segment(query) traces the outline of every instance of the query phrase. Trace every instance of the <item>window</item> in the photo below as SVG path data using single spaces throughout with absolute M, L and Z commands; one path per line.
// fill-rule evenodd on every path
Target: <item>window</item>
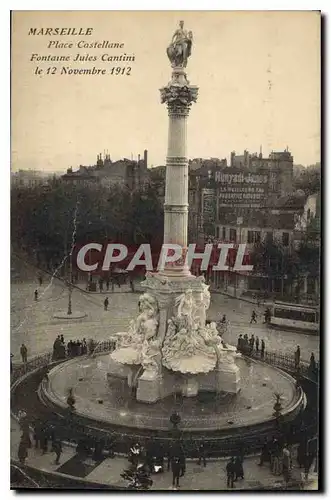
M 219 231 L 219 226 L 216 226 L 216 238 L 219 239 L 220 229 Z
M 283 246 L 289 246 L 289 233 L 285 232 L 283 232 L 282 235 L 282 242 Z
M 258 231 L 248 231 L 247 239 L 247 243 L 249 244 L 256 243 L 260 242 L 261 238 L 261 233 Z
M 236 242 L 237 233 L 236 229 L 230 228 L 230 241 L 232 242 Z
M 223 241 L 227 240 L 226 239 L 226 227 L 223 227 L 222 233 Z
M 316 322 L 316 314 L 313 312 L 304 311 L 298 310 L 290 310 L 278 308 L 275 308 L 274 315 L 277 318 L 289 319 L 298 321 L 311 322 L 313 323 Z
M 266 235 L 266 242 L 269 243 L 273 243 L 273 233 L 271 232 L 267 232 Z
M 258 231 L 254 231 L 254 241 L 258 243 L 261 241 L 261 232 Z

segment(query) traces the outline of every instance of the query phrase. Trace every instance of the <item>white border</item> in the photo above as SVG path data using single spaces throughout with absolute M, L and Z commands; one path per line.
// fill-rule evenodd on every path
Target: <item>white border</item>
M 10 309 L 9 298 L 10 267 L 9 260 L 10 247 L 9 243 L 10 191 L 10 143 L 9 100 L 10 34 L 9 9 L 16 10 L 189 10 L 320 10 L 327 16 L 330 11 L 330 1 L 323 0 L 318 2 L 308 1 L 269 1 L 266 8 L 266 2 L 262 1 L 233 0 L 229 2 L 224 2 L 207 0 L 201 1 L 191 0 L 181 1 L 169 0 L 161 2 L 147 1 L 137 3 L 133 1 L 123 0 L 119 2 L 94 0 L 94 2 L 58 0 L 45 3 L 40 0 L 29 1 L 19 0 L 13 0 L 8 2 L 2 2 L 0 7 L 1 67 L 1 114 L 2 124 L 0 137 L 1 143 L 1 180 L 0 185 L 1 213 L 1 262 L 3 266 L 1 273 L 1 328 L 4 338 L 2 342 L 0 351 L 2 372 L 0 378 L 2 402 L 9 401 L 9 357 L 10 350 L 9 339 L 9 313 Z M 1 476 L 0 483 L 1 492 L 4 498 L 11 497 L 13 493 L 9 491 L 9 406 L 1 412 L 1 424 L 2 436 L 1 451 L 2 457 L 0 471 Z M 331 310 L 331 302 L 329 288 L 331 281 L 330 268 L 327 264 L 330 246 L 331 228 L 331 207 L 325 203 L 324 217 L 326 234 L 324 249 L 325 258 L 324 275 L 325 287 L 324 291 L 326 311 Z M 329 319 L 327 316 L 322 339 L 322 347 L 326 342 L 327 350 L 324 358 L 327 365 L 327 360 L 331 359 L 330 344 L 326 338 L 330 334 Z M 326 54 L 324 62 L 325 80 L 325 89 L 330 66 L 329 55 L 330 51 L 328 37 L 325 39 L 325 50 Z M 331 193 L 331 181 L 327 171 L 330 165 L 324 165 L 324 183 L 326 180 L 325 201 Z M 331 470 L 330 459 L 324 469 L 325 484 L 327 488 Z M 331 399 L 326 399 L 325 432 L 327 431 L 327 425 Z M 325 149 L 330 140 L 329 129 L 325 127 Z M 326 125 L 329 108 L 328 104 L 324 120 Z M 331 385 L 328 375 L 324 386 Z M 222 492 L 223 497 L 231 495 Z M 329 435 L 326 443 L 329 445 Z M 328 24 L 327 18 L 324 28 Z

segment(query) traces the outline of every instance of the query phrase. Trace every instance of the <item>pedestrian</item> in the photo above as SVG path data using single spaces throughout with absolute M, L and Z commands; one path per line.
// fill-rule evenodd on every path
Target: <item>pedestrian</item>
M 262 360 L 264 358 L 265 350 L 265 343 L 264 339 L 262 339 L 261 344 L 261 356 Z
M 35 447 L 37 450 L 40 446 L 41 449 L 41 442 L 42 428 L 42 424 L 40 421 L 36 420 L 34 424 L 34 431 L 33 436 L 35 443 Z
M 237 345 L 237 349 L 240 353 L 242 350 L 243 345 L 243 340 L 242 335 L 241 333 L 238 338 Z
M 10 357 L 10 371 L 11 375 L 13 371 L 13 364 L 12 359 L 14 356 L 11 352 Z
M 104 292 L 103 291 L 103 281 L 101 278 L 99 281 L 99 285 L 100 293 Z
M 21 431 L 22 429 L 21 441 L 24 441 L 27 447 L 27 448 L 31 448 L 32 445 L 30 435 L 30 430 L 29 423 L 27 420 L 27 418 L 24 418 L 20 423 Z
M 233 456 L 229 462 L 228 462 L 226 466 L 227 480 L 227 487 L 230 488 L 234 488 L 235 467 L 235 460 Z
M 259 338 L 257 335 L 255 342 L 256 347 L 256 351 L 259 352 L 259 341 L 260 343 Z
M 286 486 L 287 486 L 288 482 L 289 482 L 292 464 L 291 459 L 291 454 L 286 444 L 285 445 L 282 452 L 282 465 L 283 475 Z
M 298 369 L 300 364 L 300 358 L 301 354 L 300 347 L 298 344 L 297 349 L 295 352 L 294 361 L 295 359 L 295 369 Z
M 243 479 L 244 479 L 243 461 L 243 457 L 239 456 L 238 455 L 235 459 L 234 464 L 234 480 L 235 482 L 238 478 Z
M 299 468 L 300 468 L 304 467 L 305 463 L 305 459 L 307 447 L 307 441 L 305 437 L 301 437 L 299 443 L 297 450 L 297 461 Z
M 198 465 L 201 465 L 201 461 L 203 461 L 203 466 L 206 467 L 206 460 L 205 447 L 203 442 L 199 444 L 198 451 Z
M 180 477 L 183 477 L 185 475 L 186 469 L 186 459 L 183 450 L 180 450 Z
M 252 353 L 254 348 L 255 338 L 253 334 L 252 335 L 249 341 L 249 351 L 251 355 Z
M 257 318 L 256 320 L 257 316 L 255 310 L 253 310 L 251 316 L 250 324 L 254 323 L 252 322 L 257 323 Z
M 38 290 L 36 289 L 34 293 L 34 300 L 37 301 L 38 299 Z
M 181 460 L 179 456 L 173 456 L 171 460 L 171 467 L 173 476 L 172 481 L 172 486 L 180 487 L 179 486 L 179 480 L 181 468 Z
M 52 447 L 52 451 L 55 452 L 56 456 L 55 464 L 58 465 L 59 465 L 59 460 L 62 453 L 62 444 L 60 440 L 54 440 L 53 443 Z
M 22 356 L 22 361 L 23 363 L 27 363 L 27 348 L 23 342 L 20 349 L 21 358 Z
M 223 325 L 226 324 L 227 321 L 226 316 L 224 313 L 221 321 L 221 322 Z
M 40 445 L 42 452 L 42 454 L 44 454 L 48 452 L 48 432 L 46 424 L 44 424 L 41 426 L 40 437 Z
M 308 475 L 311 467 L 315 459 L 315 471 L 317 471 L 317 457 L 318 445 L 318 441 L 317 437 L 313 437 L 313 438 L 308 440 L 307 445 L 305 464 L 305 472 L 306 480 L 308 479 Z
M 109 277 L 107 277 L 106 284 L 106 290 L 109 291 L 110 281 Z
M 264 315 L 264 323 L 266 323 L 266 324 L 270 323 L 271 317 L 271 313 L 270 308 L 266 308 Z
M 259 466 L 263 466 L 264 462 L 269 462 L 270 464 L 270 448 L 269 443 L 267 438 L 266 437 L 261 451 Z
M 82 343 L 82 354 L 86 355 L 87 353 L 87 342 L 85 338 L 83 338 Z
M 104 301 L 104 310 L 106 311 L 108 310 L 109 300 L 107 296 Z
M 25 463 L 25 461 L 28 456 L 27 446 L 25 441 L 22 439 L 21 438 L 19 445 L 18 452 L 18 457 L 19 461 L 23 466 Z
M 273 474 L 278 475 L 281 473 L 280 466 L 280 461 L 281 455 L 280 444 L 278 440 L 279 439 L 274 438 L 271 445 L 271 470 Z
M 249 335 L 245 334 L 243 339 L 242 348 L 243 346 L 243 351 L 246 355 L 248 353 L 249 347 L 249 343 L 248 336 Z
M 130 276 L 130 288 L 132 293 L 134 293 L 134 283 L 132 278 Z
M 94 445 L 94 449 L 92 457 L 93 460 L 97 462 L 100 461 L 102 461 L 104 457 L 103 453 L 104 447 L 104 441 L 101 439 L 96 439 Z
M 312 353 L 310 359 L 310 363 L 309 368 L 308 370 L 310 375 L 315 375 L 316 373 L 316 363 L 314 355 L 314 353 Z

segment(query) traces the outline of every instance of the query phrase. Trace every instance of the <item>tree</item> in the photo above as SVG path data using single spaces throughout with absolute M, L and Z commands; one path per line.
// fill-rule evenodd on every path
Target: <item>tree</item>
M 308 167 L 300 170 L 298 174 L 293 180 L 293 188 L 297 190 L 303 190 L 306 195 L 310 195 L 321 191 L 321 166 L 319 162 L 314 165 L 308 166 Z
M 108 241 L 115 241 L 129 245 L 137 243 L 137 238 L 142 242 L 150 242 L 156 238 L 162 239 L 163 231 L 163 211 L 160 202 L 151 187 L 132 192 L 124 186 L 114 185 L 109 187 L 97 186 L 81 186 L 63 182 L 53 182 L 49 186 L 19 187 L 13 186 L 11 193 L 11 238 L 14 249 L 19 250 L 23 249 L 36 261 L 37 265 L 44 265 L 49 268 L 54 267 L 54 262 L 61 262 L 64 256 L 68 254 L 71 247 L 73 235 L 75 229 L 75 241 L 78 245 L 93 241 L 101 243 Z M 74 218 L 77 209 L 77 217 Z

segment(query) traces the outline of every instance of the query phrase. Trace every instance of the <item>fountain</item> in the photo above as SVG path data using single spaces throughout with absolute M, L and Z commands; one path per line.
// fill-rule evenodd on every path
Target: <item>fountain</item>
M 171 80 L 161 91 L 161 101 L 167 104 L 169 117 L 169 129 L 166 174 L 166 190 L 164 210 L 164 244 L 177 243 L 182 249 L 182 258 L 173 263 L 166 263 L 165 269 L 156 273 L 147 273 L 145 282 L 141 285 L 147 290 L 140 298 L 140 312 L 136 320 L 132 321 L 128 332 L 119 337 L 115 351 L 110 355 L 109 377 L 126 377 L 129 386 L 137 382 L 137 400 L 152 403 L 177 391 L 187 397 L 195 397 L 200 390 L 235 393 L 239 391 L 240 376 L 238 367 L 235 362 L 236 349 L 232 347 L 224 347 L 214 324 L 206 326 L 206 314 L 210 301 L 210 294 L 203 278 L 192 276 L 185 258 L 187 247 L 188 186 L 188 160 L 186 154 L 186 136 L 187 120 L 191 104 L 197 101 L 198 87 L 190 85 L 185 69 L 192 49 L 192 33 L 185 30 L 182 21 L 166 51 L 173 69 Z M 139 377 L 135 376 L 138 366 L 143 368 Z

